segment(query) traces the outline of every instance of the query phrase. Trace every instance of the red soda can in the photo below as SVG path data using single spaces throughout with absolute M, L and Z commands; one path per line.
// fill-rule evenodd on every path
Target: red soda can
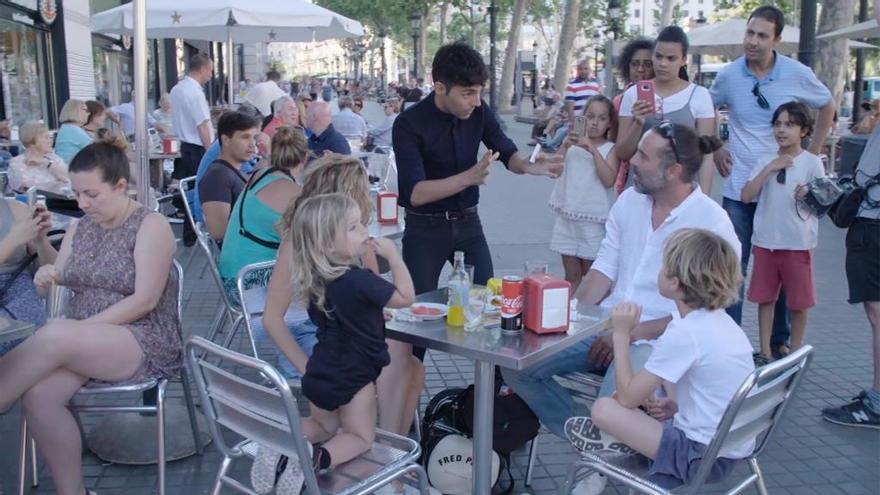
M 505 276 L 502 280 L 502 297 L 501 320 L 501 329 L 506 330 L 515 331 L 522 330 L 523 326 L 523 320 L 522 315 L 525 295 L 524 290 L 524 281 L 522 277 L 518 276 Z

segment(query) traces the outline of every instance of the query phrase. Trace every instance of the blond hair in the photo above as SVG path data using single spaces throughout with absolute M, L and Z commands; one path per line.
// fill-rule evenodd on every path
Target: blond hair
M 716 234 L 702 229 L 681 229 L 670 236 L 666 242 L 663 255 L 663 269 L 667 277 L 677 278 L 682 295 L 682 302 L 692 308 L 713 310 L 725 308 L 736 302 L 742 278 L 740 258 L 731 244 Z
M 281 126 L 277 128 L 271 140 L 271 148 L 270 162 L 272 167 L 288 170 L 295 168 L 305 161 L 309 152 L 308 143 L 303 132 L 299 129 L 295 129 L 289 126 Z
M 60 111 L 59 120 L 62 123 L 73 123 L 84 124 L 79 121 L 79 115 L 78 113 L 81 107 L 86 104 L 82 100 L 76 99 L 70 99 L 65 102 Z
M 326 286 L 344 274 L 355 261 L 340 254 L 335 245 L 338 234 L 346 231 L 346 218 L 349 212 L 358 207 L 353 199 L 343 193 L 317 194 L 300 202 L 288 234 L 291 241 L 290 257 L 291 263 L 291 283 L 294 294 L 298 295 L 305 304 L 312 303 L 321 310 L 326 312 Z
M 48 133 L 48 126 L 42 123 L 34 121 L 29 121 L 22 125 L 20 132 L 20 141 L 26 148 L 36 144 L 37 137 L 43 133 Z
M 359 159 L 347 155 L 329 154 L 309 164 L 305 175 L 301 195 L 287 209 L 282 218 L 282 225 L 287 233 L 292 227 L 295 215 L 300 205 L 308 199 L 319 194 L 336 193 L 342 193 L 352 198 L 360 209 L 363 224 L 368 225 L 372 212 L 372 203 L 369 192 L 369 179 L 365 168 Z

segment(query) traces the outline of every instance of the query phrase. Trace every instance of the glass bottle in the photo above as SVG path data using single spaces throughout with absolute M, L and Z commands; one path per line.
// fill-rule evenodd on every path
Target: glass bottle
M 465 267 L 464 260 L 464 252 L 455 250 L 453 270 L 448 280 L 448 304 L 449 308 L 448 312 L 447 321 L 448 325 L 454 327 L 463 327 L 465 323 L 465 308 L 468 304 L 468 300 L 471 282 Z

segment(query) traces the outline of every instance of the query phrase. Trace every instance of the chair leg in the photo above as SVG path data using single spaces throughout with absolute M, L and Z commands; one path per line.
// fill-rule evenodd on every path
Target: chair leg
M 224 458 L 219 469 L 214 486 L 212 490 L 212 495 L 221 495 L 221 492 L 223 484 L 223 480 L 232 462 L 232 458 L 228 456 L 224 456 Z
M 31 487 L 34 488 L 39 486 L 39 468 L 37 460 L 37 450 L 35 441 L 29 433 L 28 437 L 30 445 L 31 478 Z
M 229 332 L 225 338 L 222 347 L 227 349 L 231 349 L 232 342 L 237 332 L 239 327 L 243 321 L 243 315 L 237 315 L 232 319 L 232 323 Z M 253 340 L 251 343 L 253 344 Z
M 414 423 L 413 427 L 415 436 L 416 436 L 415 440 L 421 444 L 422 437 L 421 424 L 420 412 L 418 405 L 415 410 L 414 419 Z
M 223 327 L 227 313 L 225 307 L 222 311 L 218 312 L 212 321 L 208 334 L 207 339 L 213 343 Z
M 29 442 L 28 441 L 28 430 L 25 416 L 22 414 L 20 426 L 19 453 L 18 480 L 17 495 L 24 495 L 25 491 L 28 454 L 27 451 Z
M 768 491 L 764 480 L 762 471 L 758 463 L 756 458 L 753 457 L 748 459 L 749 465 L 753 473 L 757 475 L 756 488 L 760 495 L 768 495 Z
M 430 494 L 428 478 L 426 472 L 422 466 L 414 463 L 410 467 L 408 471 L 416 475 L 416 477 L 418 484 L 418 488 L 420 495 L 428 495 Z
M 200 435 L 195 410 L 195 406 L 189 385 L 189 381 L 188 372 L 186 368 L 186 363 L 181 367 L 180 374 L 185 402 L 187 409 L 195 448 L 197 454 L 201 455 L 203 451 L 200 440 Z
M 530 443 L 529 454 L 529 458 L 524 482 L 525 486 L 530 486 L 537 458 L 537 454 L 538 440 L 539 436 L 535 436 Z
M 158 481 L 159 488 L 158 489 L 159 495 L 165 495 L 165 436 L 165 396 L 167 384 L 166 379 L 159 382 L 157 389 L 156 415 L 157 421 L 157 440 L 158 454 L 157 459 Z

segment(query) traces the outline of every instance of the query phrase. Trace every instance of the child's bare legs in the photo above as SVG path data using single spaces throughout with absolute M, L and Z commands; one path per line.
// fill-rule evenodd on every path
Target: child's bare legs
M 379 427 L 385 430 L 405 436 L 409 431 L 424 383 L 424 368 L 421 362 L 412 355 L 412 346 L 392 339 L 386 339 L 390 356 L 390 364 L 383 369 L 377 381 L 377 390 L 379 398 L 380 413 L 379 418 Z
M 565 274 L 565 280 L 571 284 L 572 288 L 572 294 L 574 294 L 577 289 L 582 278 L 589 270 L 594 260 L 587 260 L 579 258 L 575 256 L 562 255 L 562 262 Z
M 770 360 L 772 355 L 770 345 L 773 324 L 775 301 L 774 302 L 763 304 L 759 304 L 759 328 L 760 346 L 761 354 Z M 792 345 L 794 342 L 794 314 L 792 311 Z
M 322 446 L 330 454 L 331 468 L 348 461 L 362 454 L 370 449 L 375 437 L 376 411 L 375 386 L 371 382 L 356 393 L 352 400 L 347 404 L 334 411 L 326 411 L 311 404 L 312 416 L 303 420 L 303 426 L 306 437 L 311 443 L 326 441 Z
M 591 409 L 592 423 L 605 433 L 610 435 L 635 450 L 652 459 L 656 457 L 663 431 L 663 424 L 638 409 L 628 409 L 620 405 L 615 399 L 604 397 L 596 400 Z
M 791 351 L 797 351 L 803 344 L 803 340 L 805 335 L 807 322 L 808 310 L 789 310 L 791 318 Z

